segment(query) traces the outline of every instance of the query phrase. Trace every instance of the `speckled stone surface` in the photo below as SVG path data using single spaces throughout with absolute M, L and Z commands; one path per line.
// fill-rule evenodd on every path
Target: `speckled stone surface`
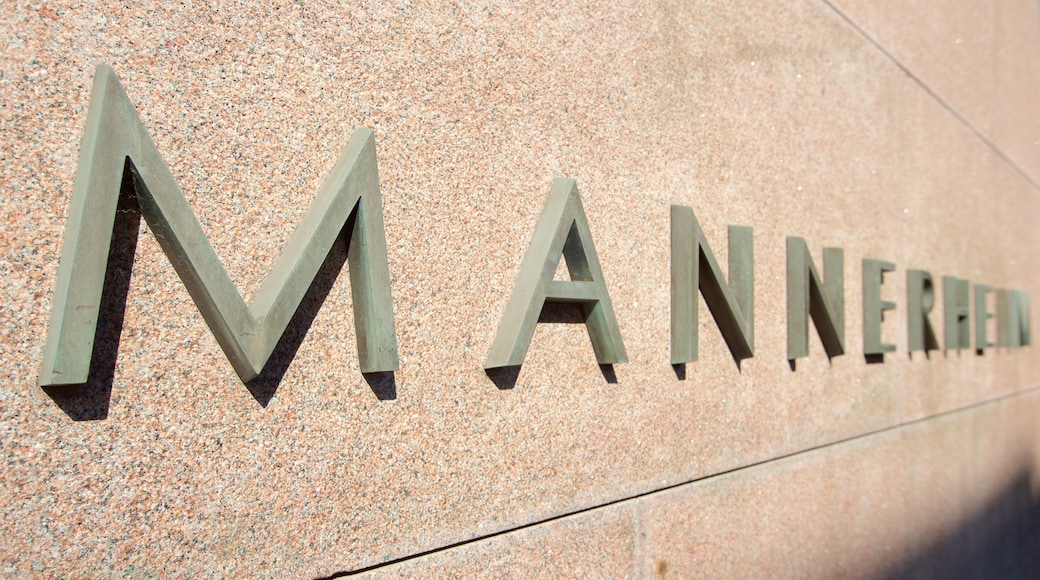
M 913 267 L 1040 295 L 1038 189 L 824 2 L 787 0 L 774 3 L 515 3 L 361 2 L 343 6 L 224 3 L 213 9 L 186 9 L 167 4 L 80 8 L 78 3 L 0 4 L 0 256 L 1 452 L 0 574 L 19 576 L 319 576 L 355 570 L 738 468 L 1032 388 L 1040 383 L 1036 348 L 907 356 L 905 269 Z M 114 286 L 126 285 L 125 310 L 111 308 L 99 340 L 100 367 L 90 388 L 67 393 L 35 387 L 94 65 L 112 65 L 235 283 L 250 300 L 355 128 L 371 127 L 376 135 L 401 370 L 390 378 L 359 373 L 347 273 L 322 281 L 264 380 L 243 386 L 229 365 L 145 223 L 131 265 L 128 251 L 111 273 Z M 517 375 L 489 377 L 481 368 L 554 177 L 576 178 L 631 363 L 600 369 L 577 312 L 562 307 L 547 314 Z M 754 227 L 756 355 L 736 367 L 702 303 L 700 360 L 679 373 L 669 364 L 669 204 L 690 205 L 723 264 L 726 224 Z M 828 360 L 813 330 L 809 357 L 790 367 L 785 357 L 785 238 L 804 236 L 818 264 L 824 245 L 845 248 L 847 355 Z M 862 354 L 860 259 L 870 257 L 896 263 L 882 294 L 899 305 L 883 326 L 883 338 L 899 347 L 883 364 L 867 364 Z M 1008 80 L 1017 95 L 1002 120 L 978 125 L 1024 167 L 1020 128 L 1037 121 L 1033 85 Z M 1033 66 L 1028 34 L 1008 35 L 1009 71 Z M 622 551 L 628 539 L 603 532 L 594 542 Z M 935 85 L 957 107 L 964 84 Z M 941 298 L 932 321 L 941 329 Z
M 556 578 L 560 577 L 641 578 L 768 578 L 907 577 L 940 578 L 1032 577 L 1040 566 L 1040 486 L 1035 475 L 1040 462 L 1040 430 L 1034 418 L 1040 410 L 1040 391 L 1029 393 L 740 470 L 382 568 L 360 576 L 369 579 L 434 577 L 445 578 Z
M 832 4 L 881 45 L 940 98 L 947 102 L 985 135 L 997 143 L 1002 151 L 1034 176 L 1040 175 L 1040 104 L 1040 5 L 1031 0 L 969 0 L 946 4 L 940 9 L 928 2 L 910 2 L 897 5 L 867 0 L 832 0 Z

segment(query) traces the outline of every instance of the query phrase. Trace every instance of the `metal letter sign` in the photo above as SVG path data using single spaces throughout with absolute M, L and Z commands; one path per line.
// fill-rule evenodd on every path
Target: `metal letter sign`
M 892 352 L 896 349 L 895 344 L 882 343 L 881 326 L 885 311 L 894 310 L 896 306 L 894 302 L 882 300 L 881 293 L 884 272 L 890 272 L 895 270 L 895 264 L 875 259 L 862 259 L 863 276 L 862 280 L 863 294 L 863 329 L 864 355 L 882 355 L 886 352 Z
M 844 354 L 843 250 L 839 248 L 824 248 L 823 254 L 824 268 L 824 280 L 820 278 L 808 250 L 805 239 L 789 235 L 787 239 L 787 281 L 788 359 L 793 360 L 808 356 L 808 319 L 810 314 L 829 358 Z
M 998 345 L 1005 347 L 1019 347 L 1031 344 L 1030 312 L 1028 294 L 1022 291 L 1012 290 L 998 290 L 997 295 Z
M 995 345 L 988 338 L 987 321 L 993 316 L 987 309 L 987 295 L 993 290 L 990 286 L 979 284 L 975 284 L 975 298 L 974 302 L 975 306 L 976 336 L 976 348 L 977 352 L 982 352 L 986 349 Z
M 907 303 L 908 323 L 908 345 L 909 351 L 926 351 L 935 350 L 939 348 L 934 329 L 929 318 L 935 302 L 935 294 L 933 278 L 929 272 L 912 268 L 907 274 L 908 299 Z
M 944 275 L 943 280 L 944 335 L 945 333 L 944 351 L 958 350 L 970 348 L 970 337 L 969 300 L 970 284 L 968 280 Z
M 574 179 L 555 179 L 529 248 L 523 260 L 515 289 L 508 303 L 485 365 L 486 369 L 521 365 L 526 353 L 544 302 L 568 302 L 580 304 L 597 359 L 600 364 L 627 363 L 627 357 Z M 571 281 L 555 281 L 554 277 L 561 255 L 565 255 Z
M 247 382 L 261 372 L 352 212 L 357 212 L 348 252 L 348 265 L 356 323 L 360 367 L 363 372 L 396 371 L 398 365 L 373 132 L 357 129 L 250 306 L 247 306 L 222 266 L 186 200 L 111 68 L 102 65 L 97 68 L 72 198 L 49 329 L 39 377 L 40 386 L 79 384 L 87 381 L 117 203 L 125 170 L 129 171 L 140 210 L 238 375 Z
M 729 226 L 728 283 L 722 278 L 721 271 L 691 208 L 674 204 L 671 208 L 671 325 L 672 345 L 671 363 L 675 365 L 698 360 L 698 308 L 696 293 L 699 288 L 734 358 L 739 361 L 754 356 L 753 318 L 753 255 L 752 228 L 741 226 Z

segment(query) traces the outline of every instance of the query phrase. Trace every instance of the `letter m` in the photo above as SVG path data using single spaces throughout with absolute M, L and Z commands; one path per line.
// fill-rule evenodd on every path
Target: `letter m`
M 39 377 L 40 386 L 81 384 L 87 381 L 117 207 L 125 178 L 145 220 L 189 292 L 213 334 L 243 382 L 260 374 L 333 246 L 355 213 L 347 257 L 355 316 L 360 367 L 364 373 L 397 370 L 398 363 L 373 132 L 366 129 L 356 131 L 251 304 L 247 306 L 226 271 L 111 68 L 101 65 L 96 71 L 59 268 L 52 312 Z

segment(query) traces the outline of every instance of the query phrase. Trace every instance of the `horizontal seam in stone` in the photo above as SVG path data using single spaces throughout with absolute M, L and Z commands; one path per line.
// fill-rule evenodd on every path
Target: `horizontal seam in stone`
M 856 441 L 871 438 L 945 417 L 961 414 L 997 404 L 1010 399 L 1040 393 L 1040 386 L 1035 386 L 934 414 L 891 425 L 845 438 L 828 442 L 703 476 L 583 508 L 453 543 L 354 570 L 338 572 L 319 579 L 324 580 L 348 577 L 374 571 L 498 537 L 572 517 L 594 513 L 600 510 L 615 507 L 688 486 L 699 485 L 729 475 L 758 468 L 763 466 L 828 448 L 847 444 Z
M 843 20 L 855 31 L 862 36 L 937 102 L 973 133 L 1012 169 L 1028 182 L 1040 193 L 1040 182 L 1006 153 L 991 139 L 912 71 L 892 53 L 885 48 L 882 44 L 849 16 L 829 0 L 819 0 Z

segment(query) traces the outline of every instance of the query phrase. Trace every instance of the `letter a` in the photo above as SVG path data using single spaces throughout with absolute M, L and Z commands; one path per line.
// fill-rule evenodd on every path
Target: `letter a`
M 363 372 L 394 371 L 398 366 L 373 132 L 366 129 L 356 131 L 249 307 L 223 268 L 186 200 L 111 68 L 102 65 L 97 68 L 72 198 L 49 328 L 39 376 L 40 386 L 81 384 L 87 381 L 117 205 L 124 176 L 129 176 L 141 213 L 179 275 L 225 354 L 243 381 L 249 381 L 261 372 L 338 237 L 344 234 L 350 214 L 357 212 L 347 255 L 356 324 L 360 367 Z
M 581 304 L 586 325 L 599 364 L 627 363 L 627 357 L 575 182 L 571 179 L 555 179 L 542 214 L 536 227 L 533 239 L 523 260 L 516 286 L 505 311 L 485 365 L 486 369 L 522 365 L 544 302 L 565 302 Z M 561 255 L 565 255 L 571 281 L 556 281 L 554 277 Z

